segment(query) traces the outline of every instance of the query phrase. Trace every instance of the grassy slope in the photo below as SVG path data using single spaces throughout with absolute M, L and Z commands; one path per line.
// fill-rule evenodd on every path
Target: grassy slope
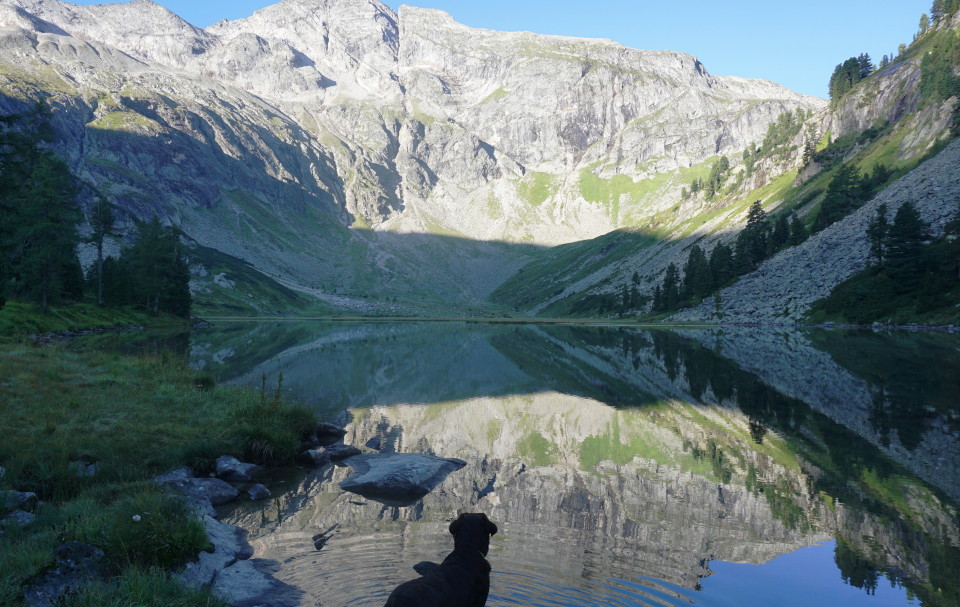
M 120 577 L 73 600 L 74 605 L 219 605 L 206 593 L 188 592 L 169 581 L 167 571 L 185 563 L 208 544 L 203 530 L 179 502 L 168 499 L 147 479 L 180 465 L 191 464 L 203 471 L 222 453 L 264 463 L 290 461 L 303 434 L 315 424 L 313 414 L 301 408 L 284 406 L 277 398 L 229 387 L 214 387 L 210 378 L 192 371 L 176 356 L 128 357 L 98 352 L 79 354 L 61 348 L 0 344 L 0 435 L 0 463 L 7 471 L 0 479 L 0 490 L 35 491 L 42 501 L 35 524 L 0 535 L 0 605 L 21 605 L 20 587 L 52 564 L 52 549 L 66 540 L 83 540 L 103 548 L 110 572 Z M 68 467 L 77 461 L 99 465 L 96 477 L 80 477 Z M 132 525 L 132 514 L 142 514 L 143 522 Z

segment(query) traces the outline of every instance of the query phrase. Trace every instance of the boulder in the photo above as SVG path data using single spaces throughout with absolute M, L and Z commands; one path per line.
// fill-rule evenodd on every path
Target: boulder
M 172 491 L 185 495 L 191 501 L 207 499 L 213 506 L 224 504 L 234 500 L 239 496 L 239 491 L 225 481 L 215 478 L 189 478 L 185 479 L 167 481 L 161 484 Z
M 79 477 L 95 477 L 99 470 L 99 463 L 88 463 L 84 461 L 75 461 L 68 464 L 68 469 L 75 473 Z
M 330 454 L 322 450 L 311 449 L 302 453 L 299 458 L 300 461 L 305 464 L 317 467 L 321 467 L 330 463 L 331 459 Z
M 331 423 L 325 422 L 318 425 L 314 433 L 317 441 L 317 445 L 324 446 L 333 445 L 343 439 L 346 434 L 346 429 Z
M 391 506 L 407 506 L 413 504 L 440 484 L 448 474 L 465 466 L 467 462 L 454 458 L 442 458 L 430 455 L 406 453 L 394 453 L 390 454 L 371 454 L 355 456 L 345 462 L 353 470 L 353 474 L 340 483 L 340 488 Z
M 264 485 L 260 484 L 254 484 L 247 489 L 248 494 L 252 500 L 259 500 L 266 499 L 272 496 L 272 493 Z
M 101 563 L 105 553 L 92 545 L 81 542 L 73 541 L 57 547 L 53 552 L 57 559 L 56 568 L 42 576 L 24 589 L 24 597 L 26 604 L 32 607 L 50 607 L 57 604 L 63 596 L 102 576 Z
M 331 461 L 338 461 L 355 456 L 360 455 L 361 451 L 356 447 L 348 445 L 333 445 L 325 448 L 324 452 L 329 455 Z
M 247 541 L 247 531 L 235 526 L 219 522 L 209 516 L 205 516 L 203 520 L 209 539 L 214 548 L 212 552 L 200 552 L 197 561 L 189 563 L 178 576 L 179 580 L 187 586 L 197 588 L 211 584 L 219 572 L 232 565 L 239 560 L 250 558 L 254 552 Z
M 251 482 L 254 475 L 263 468 L 255 464 L 245 463 L 232 456 L 222 456 L 216 459 L 215 465 L 217 478 L 230 482 Z
M 15 510 L 0 518 L 0 528 L 15 527 L 23 528 L 33 523 L 36 518 L 36 515 L 22 510 Z
M 214 592 L 233 607 L 254 607 L 262 605 L 273 607 L 294 607 L 299 605 L 304 593 L 292 586 L 283 583 L 273 577 L 278 567 L 260 559 L 240 560 L 218 573 L 213 583 Z
M 31 511 L 38 505 L 39 501 L 35 493 L 29 492 L 7 491 L 0 491 L 0 509 L 6 509 L 10 510 L 15 509 Z

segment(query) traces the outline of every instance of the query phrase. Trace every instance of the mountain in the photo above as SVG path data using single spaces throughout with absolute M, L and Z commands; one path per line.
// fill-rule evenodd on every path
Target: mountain
M 264 304 L 260 288 L 243 291 L 251 270 L 336 309 L 401 314 L 490 308 L 489 295 L 513 275 L 528 277 L 542 262 L 572 249 L 592 251 L 594 240 L 626 234 L 647 248 L 686 238 L 691 222 L 713 227 L 711 203 L 680 203 L 682 190 L 694 179 L 706 177 L 718 157 L 738 158 L 762 142 L 769 129 L 786 111 L 821 117 L 827 103 L 764 81 L 712 76 L 695 57 L 677 52 L 632 50 L 610 41 L 488 31 L 463 27 L 443 12 L 402 6 L 398 14 L 375 0 L 285 0 L 246 18 L 197 29 L 150 0 L 80 7 L 56 0 L 0 0 L 0 113 L 16 113 L 41 98 L 53 109 L 58 149 L 76 174 L 99 188 L 121 208 L 125 225 L 156 215 L 179 227 L 200 253 L 193 256 L 194 291 L 211 311 L 228 298 L 234 310 L 281 311 L 284 304 Z M 578 281 L 570 268 L 542 301 L 522 303 L 498 296 L 494 309 L 543 310 L 553 295 L 610 288 L 601 277 L 623 271 L 612 268 Z M 652 277 L 669 256 L 657 255 L 657 263 L 633 265 Z M 772 165 L 748 184 L 765 187 L 777 168 Z

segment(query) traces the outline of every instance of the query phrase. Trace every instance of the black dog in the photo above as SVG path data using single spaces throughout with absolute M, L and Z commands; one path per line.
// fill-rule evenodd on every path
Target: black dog
M 384 607 L 484 607 L 488 596 L 491 567 L 485 558 L 489 548 L 489 538 L 497 532 L 497 526 L 481 513 L 463 513 L 449 525 L 449 531 L 454 537 L 455 548 L 440 564 L 420 578 L 408 581 L 398 586 L 390 595 Z

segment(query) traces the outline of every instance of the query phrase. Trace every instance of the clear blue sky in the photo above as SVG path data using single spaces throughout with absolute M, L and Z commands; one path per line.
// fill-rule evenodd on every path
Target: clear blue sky
M 835 66 L 849 57 L 868 52 L 876 64 L 884 54 L 894 54 L 899 43 L 909 43 L 917 30 L 921 13 L 928 12 L 933 0 L 806 0 L 799 2 L 772 0 L 679 0 L 412 0 L 404 3 L 445 10 L 460 22 L 470 26 L 509 31 L 530 31 L 547 34 L 608 38 L 637 49 L 682 51 L 697 56 L 712 74 L 766 78 L 802 93 L 826 97 L 828 80 Z M 278 0 L 156 0 L 194 25 L 205 27 L 219 20 L 241 18 Z M 97 4 L 98 0 L 71 0 L 79 4 Z M 396 10 L 402 2 L 389 0 L 385 3 Z

